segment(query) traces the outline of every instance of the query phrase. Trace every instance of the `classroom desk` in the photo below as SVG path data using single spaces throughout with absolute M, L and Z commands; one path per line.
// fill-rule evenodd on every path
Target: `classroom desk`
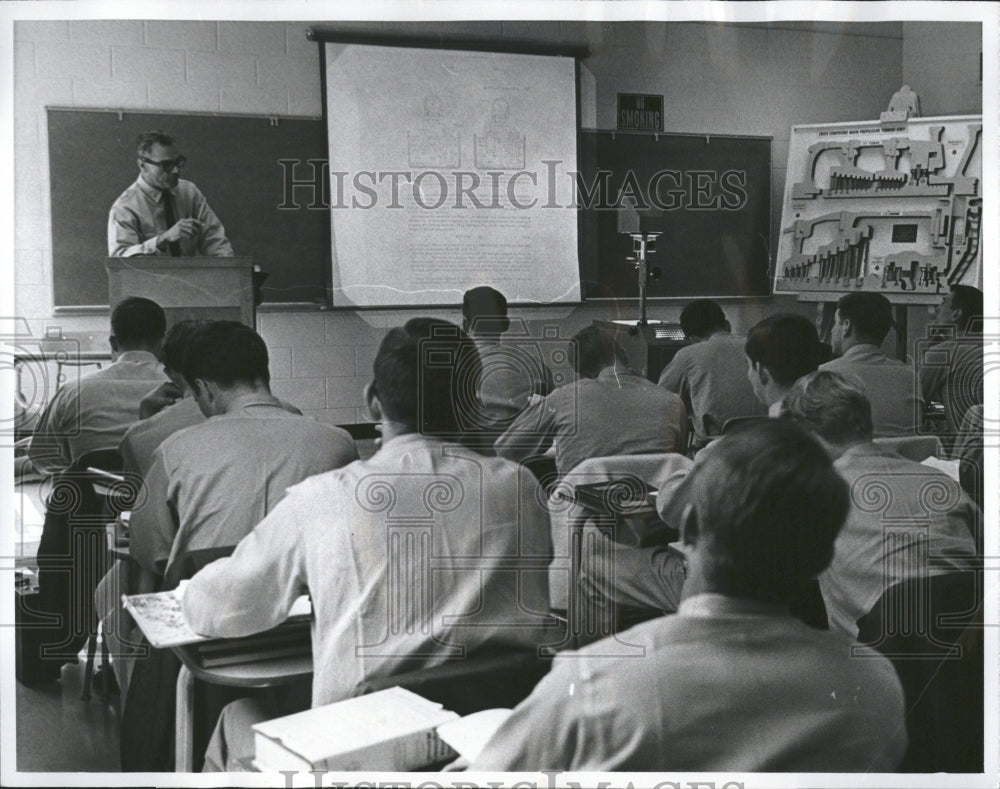
M 176 686 L 175 772 L 192 772 L 194 762 L 193 744 L 194 696 L 194 681 L 198 680 L 210 684 L 248 688 L 264 688 L 285 685 L 313 675 L 313 662 L 311 654 L 220 667 L 206 668 L 201 665 L 197 657 L 195 644 L 172 648 L 182 663 Z

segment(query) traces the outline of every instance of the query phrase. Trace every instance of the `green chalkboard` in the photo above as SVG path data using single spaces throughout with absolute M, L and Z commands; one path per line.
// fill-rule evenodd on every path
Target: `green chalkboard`
M 137 177 L 135 139 L 142 130 L 159 129 L 172 135 L 188 162 L 181 176 L 196 183 L 221 220 L 237 255 L 250 255 L 269 277 L 261 292 L 265 302 L 325 302 L 330 264 L 330 218 L 324 197 L 309 186 L 295 186 L 293 195 L 286 195 L 286 176 L 300 182 L 312 181 L 313 169 L 308 160 L 318 160 L 315 171 L 322 184 L 321 163 L 327 159 L 325 128 L 319 119 L 100 111 L 49 108 L 48 113 L 54 300 L 55 307 L 108 304 L 107 279 L 103 263 L 107 256 L 107 218 L 111 204 Z M 293 169 L 291 162 L 302 162 Z
M 638 297 L 638 281 L 634 266 L 626 260 L 634 252 L 632 239 L 618 232 L 619 194 L 634 197 L 642 232 L 662 231 L 648 265 L 660 269 L 660 278 L 649 281 L 648 297 L 747 297 L 769 295 L 770 178 L 771 174 L 770 138 L 661 134 L 632 134 L 585 130 L 580 136 L 580 172 L 584 189 L 578 191 L 580 210 L 580 256 L 583 299 Z

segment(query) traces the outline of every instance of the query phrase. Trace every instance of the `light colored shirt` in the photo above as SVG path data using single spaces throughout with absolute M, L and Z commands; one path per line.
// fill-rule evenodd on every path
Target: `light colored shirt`
M 819 369 L 838 373 L 853 377 L 860 383 L 871 404 L 874 433 L 875 437 L 887 437 L 914 434 L 920 423 L 924 402 L 920 395 L 915 369 L 882 353 L 877 346 L 870 344 L 859 344 L 851 347 L 841 356 L 822 365 Z
M 194 398 L 187 396 L 150 417 L 133 424 L 126 432 L 119 446 L 125 470 L 145 477 L 152 463 L 152 456 L 163 440 L 182 429 L 202 423 L 206 420 Z
M 119 446 L 125 470 L 145 477 L 152 463 L 152 454 L 166 438 L 185 428 L 200 424 L 206 420 L 195 399 L 189 395 L 149 417 L 134 424 L 126 432 Z M 278 401 L 285 410 L 296 415 L 301 415 L 301 411 L 295 407 L 278 399 Z
M 141 176 L 116 199 L 109 212 L 108 227 L 108 254 L 112 257 L 129 257 L 139 255 L 170 255 L 169 248 L 165 242 L 162 249 L 157 248 L 157 236 L 169 229 L 163 199 L 163 191 L 150 186 Z M 195 184 L 182 178 L 171 192 L 173 196 L 175 222 L 185 218 L 196 218 L 202 223 L 201 232 L 193 238 L 178 241 L 182 256 L 199 255 L 229 257 L 234 255 L 223 226 Z
M 968 569 L 976 553 L 973 531 L 978 520 L 976 507 L 957 483 L 945 474 L 870 443 L 862 443 L 849 448 L 833 465 L 850 486 L 851 506 L 848 517 L 836 540 L 831 564 L 818 578 L 831 627 L 838 627 L 852 637 L 858 636 L 857 620 L 867 614 L 888 588 L 896 583 L 923 575 L 930 576 Z
M 681 348 L 660 375 L 659 385 L 681 396 L 690 409 L 694 425 L 696 445 L 701 446 L 711 438 L 721 435 L 725 422 L 734 417 L 761 416 L 767 413 L 766 408 L 759 402 L 747 377 L 747 362 L 744 349 L 746 338 L 721 331 L 703 341 Z
M 139 420 L 139 406 L 143 397 L 167 379 L 162 366 L 153 354 L 145 351 L 127 351 L 120 354 L 115 363 L 63 385 L 48 404 L 37 422 L 27 453 L 36 469 L 44 473 L 53 473 L 66 469 L 79 457 L 94 450 L 116 448 L 129 426 Z
M 207 566 L 190 581 L 184 595 L 183 610 L 194 631 L 217 636 L 242 636 L 273 627 L 285 619 L 294 600 L 308 591 L 313 609 L 312 648 L 315 668 L 312 703 L 316 706 L 343 699 L 364 679 L 442 663 L 462 646 L 471 649 L 483 644 L 531 647 L 561 638 L 539 631 L 548 620 L 547 566 L 551 555 L 546 518 L 533 476 L 515 464 L 415 434 L 388 439 L 373 457 L 312 478 L 290 489 L 284 500 L 239 545 L 232 556 Z
M 842 634 L 809 628 L 775 607 L 713 593 L 684 599 L 677 613 L 649 621 L 573 653 L 559 653 L 552 670 L 494 735 L 468 770 L 489 772 L 554 770 L 577 771 L 766 772 L 893 772 L 902 757 L 906 743 L 903 692 L 890 661 L 867 649 L 863 660 L 852 655 L 852 641 Z
M 354 443 L 345 431 L 288 413 L 276 399 L 266 394 L 250 394 L 236 400 L 229 411 L 167 437 L 153 453 L 153 462 L 145 478 L 145 501 L 133 510 L 130 526 L 130 555 L 146 569 L 162 575 L 181 554 L 195 549 L 234 546 L 282 499 L 287 488 L 310 476 L 342 466 L 357 458 Z
M 546 397 L 530 404 L 495 442 L 497 455 L 516 460 L 544 453 L 554 442 L 556 467 L 560 474 L 565 474 L 584 460 L 604 456 L 675 452 L 685 451 L 686 414 L 683 404 L 678 396 L 640 377 L 607 367 L 594 379 L 582 379 L 558 388 Z
M 501 430 L 506 429 L 527 404 L 530 394 L 545 396 L 553 389 L 552 373 L 542 360 L 540 351 L 531 341 L 502 343 L 487 343 L 477 339 L 476 343 L 482 366 L 482 375 L 479 386 L 479 393 L 484 411 L 486 428 Z
M 969 408 L 984 403 L 983 377 L 984 373 L 983 338 L 975 334 L 961 339 L 949 340 L 933 345 L 923 353 L 918 373 L 921 393 L 925 402 L 937 401 L 944 405 L 948 428 L 951 433 L 957 433 Z

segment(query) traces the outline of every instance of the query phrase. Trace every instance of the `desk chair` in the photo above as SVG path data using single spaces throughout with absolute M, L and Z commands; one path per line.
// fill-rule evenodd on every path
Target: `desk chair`
M 623 498 L 610 497 L 606 513 L 598 513 L 577 502 L 575 492 L 576 485 L 623 479 L 637 489 L 645 485 L 658 489 L 673 473 L 692 466 L 692 461 L 678 453 L 653 453 L 592 458 L 579 464 L 563 478 L 550 494 L 548 504 L 555 557 L 550 569 L 550 592 L 553 609 L 567 611 L 570 639 L 579 645 L 603 638 L 626 627 L 662 613 L 654 610 L 641 612 L 618 605 L 614 600 L 596 600 L 579 586 L 584 562 L 607 568 L 613 567 L 613 543 L 618 542 L 633 546 L 665 544 L 676 537 L 654 512 L 623 503 Z M 568 550 L 569 566 L 567 571 L 565 546 Z
M 982 574 L 971 570 L 903 581 L 890 587 L 868 613 L 858 621 L 858 641 L 877 650 L 893 663 L 904 690 L 908 744 L 899 772 L 980 772 L 983 768 L 983 669 Z
M 735 417 L 726 420 L 722 428 L 721 435 L 728 435 L 741 429 L 770 419 L 771 417 L 764 415 L 747 416 Z
M 499 707 L 512 708 L 525 699 L 551 667 L 552 657 L 541 656 L 532 651 L 505 651 L 493 649 L 482 650 L 463 659 L 454 659 L 439 665 L 410 672 L 368 679 L 358 684 L 351 695 L 358 696 L 397 686 L 407 689 L 463 716 L 482 710 Z
M 944 457 L 942 443 L 936 435 L 912 435 L 908 436 L 878 437 L 872 440 L 875 446 L 893 451 L 906 458 L 917 462 L 921 462 L 930 457 Z

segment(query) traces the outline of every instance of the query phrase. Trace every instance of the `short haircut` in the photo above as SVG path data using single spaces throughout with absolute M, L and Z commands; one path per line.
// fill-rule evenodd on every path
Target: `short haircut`
M 234 321 L 213 321 L 198 327 L 189 341 L 183 360 L 182 373 L 189 386 L 194 388 L 194 382 L 199 379 L 212 382 L 227 389 L 237 383 L 252 384 L 262 381 L 269 384 L 268 352 L 263 339 L 250 327 Z
M 625 365 L 627 358 L 625 351 L 610 333 L 596 326 L 591 325 L 574 334 L 572 345 L 576 372 L 583 378 L 596 378 L 603 368 L 618 364 Z
M 983 292 L 977 288 L 965 285 L 952 285 L 950 289 L 952 308 L 958 310 L 960 314 L 959 325 L 959 331 L 981 331 L 981 326 L 977 329 L 975 325 L 975 318 L 983 319 Z
M 481 372 L 480 360 L 474 344 L 460 328 L 447 321 L 431 318 L 414 318 L 401 327 L 391 329 L 380 344 L 374 363 L 374 387 L 383 411 L 390 420 L 400 422 L 422 434 L 456 439 L 474 426 L 480 410 L 476 393 Z
M 507 300 L 501 292 L 489 286 L 481 286 L 465 291 L 463 298 L 463 314 L 470 332 L 481 334 L 501 334 L 509 328 L 509 320 L 507 316 Z
M 165 369 L 180 373 L 183 369 L 183 361 L 188 345 L 198 329 L 208 322 L 200 320 L 183 320 L 175 324 L 167 331 L 163 341 L 162 352 L 162 359 Z
M 158 144 L 165 147 L 175 145 L 175 141 L 173 137 L 161 131 L 155 130 L 142 132 L 136 138 L 137 155 L 144 156 L 149 153 L 154 144 Z
M 767 317 L 755 325 L 749 332 L 745 346 L 745 353 L 750 360 L 765 367 L 778 383 L 784 386 L 791 386 L 798 378 L 817 369 L 821 353 L 819 340 L 814 323 L 801 315 L 784 313 Z
M 842 446 L 869 440 L 873 437 L 873 427 L 870 403 L 859 382 L 847 376 L 827 370 L 821 370 L 801 378 L 785 396 L 782 402 L 782 417 L 790 419 L 832 444 Z
M 874 292 L 852 292 L 841 297 L 836 308 L 842 318 L 849 319 L 860 338 L 871 340 L 874 344 L 881 345 L 893 324 L 892 309 L 891 303 L 884 295 Z
M 714 589 L 724 594 L 775 603 L 788 602 L 802 583 L 823 571 L 832 559 L 834 542 L 849 510 L 848 486 L 833 467 L 830 457 L 816 439 L 794 423 L 781 420 L 766 420 L 719 439 L 696 464 L 683 484 L 685 500 L 693 506 L 698 541 L 704 550 L 706 576 Z
M 710 299 L 699 299 L 687 304 L 682 311 L 680 318 L 681 327 L 687 337 L 701 337 L 713 332 L 726 329 L 726 318 L 720 306 L 714 301 Z
M 166 319 L 163 309 L 154 301 L 141 297 L 129 297 L 120 302 L 113 311 L 111 317 L 112 333 L 119 345 L 126 348 L 141 345 L 157 345 L 162 341 L 166 326 Z

